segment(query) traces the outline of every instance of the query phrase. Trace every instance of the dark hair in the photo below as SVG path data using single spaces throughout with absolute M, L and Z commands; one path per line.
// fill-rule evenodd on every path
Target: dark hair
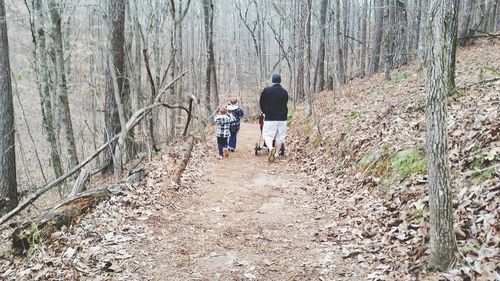
M 281 76 L 278 74 L 273 74 L 272 77 L 272 83 L 281 83 Z

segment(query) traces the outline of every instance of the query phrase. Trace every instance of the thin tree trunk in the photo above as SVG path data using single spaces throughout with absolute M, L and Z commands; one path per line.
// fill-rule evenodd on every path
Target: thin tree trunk
M 427 61 L 427 48 L 428 48 L 427 44 L 428 22 L 429 22 L 428 17 L 429 4 L 429 0 L 421 0 L 420 19 L 419 37 L 418 52 L 418 63 L 419 69 L 423 68 Z
M 429 50 L 429 64 L 427 71 L 426 129 L 427 128 L 426 140 L 429 181 L 430 233 L 431 267 L 441 271 L 446 271 L 453 260 L 456 249 L 456 241 L 453 229 L 453 216 L 450 165 L 448 155 L 447 106 L 447 98 L 455 89 L 454 77 L 455 73 L 455 55 L 457 39 L 457 25 L 458 3 L 452 0 L 431 0 L 429 12 L 429 32 L 428 36 Z
M 56 4 L 55 0 L 48 0 L 48 4 L 50 12 L 52 24 L 52 35 L 54 43 L 55 68 L 55 72 L 57 83 L 57 90 L 62 121 L 64 128 L 66 137 L 68 153 L 70 157 L 70 167 L 74 167 L 79 163 L 78 159 L 75 140 L 68 97 L 66 75 L 64 63 L 65 63 L 64 59 L 63 46 L 61 21 L 60 10 L 60 3 Z
M 345 82 L 345 74 L 344 53 L 343 34 L 340 29 L 341 27 L 340 20 L 341 22 L 341 15 L 340 11 L 341 11 L 340 7 L 341 3 L 340 0 L 334 0 L 335 10 L 335 24 L 334 29 L 335 51 L 336 81 L 337 86 L 342 86 Z
M 361 41 L 362 47 L 361 45 L 360 62 L 360 76 L 364 78 L 366 71 L 366 65 L 367 43 L 367 20 L 368 0 L 364 0 L 361 4 L 361 24 L 360 29 L 361 37 Z
M 488 24 L 490 33 L 491 32 L 495 32 L 496 30 L 496 22 L 497 12 L 497 8 L 499 4 L 499 0 L 491 0 L 491 4 L 489 20 L 489 24 Z
M 395 12 L 394 7 L 394 0 L 385 0 L 384 19 L 385 27 L 384 38 L 383 42 L 384 42 L 383 58 L 384 64 L 384 78 L 387 82 L 391 79 L 390 75 L 390 71 L 392 70 L 394 58 L 394 52 L 393 48 L 394 40 L 394 30 L 395 26 L 394 21 L 395 16 L 394 15 Z
M 206 116 L 209 117 L 211 110 L 211 71 L 212 69 L 210 65 L 210 51 L 208 47 L 210 44 L 209 40 L 210 38 L 210 20 L 211 6 L 212 4 L 210 0 L 203 0 L 202 2 L 203 8 L 204 20 L 205 42 L 207 50 L 206 56 L 207 58 L 207 62 L 205 74 L 205 91 L 204 100 L 205 106 Z
M 495 32 L 499 30 L 500 30 L 500 5 L 499 0 L 497 0 L 495 16 Z
M 134 82 L 134 68 L 132 60 L 132 47 L 134 36 L 134 21 L 132 20 L 132 16 L 131 5 L 130 1 L 125 1 L 126 9 L 126 17 L 125 21 L 127 22 L 127 35 L 125 41 L 125 50 L 124 54 L 125 60 L 125 70 L 124 74 L 125 78 L 124 83 L 124 93 L 122 101 L 123 102 L 124 118 L 128 119 L 133 112 L 133 97 L 131 94 L 133 85 L 130 84 Z M 126 139 L 126 158 L 125 162 L 128 162 L 135 158 L 137 154 L 135 141 L 135 137 L 134 130 L 130 130 Z
M 134 73 L 135 77 L 134 90 L 134 95 L 136 102 L 134 107 L 133 105 L 133 110 L 135 111 L 140 108 L 142 108 L 145 101 L 143 94 L 141 91 L 142 81 L 142 50 L 139 19 L 138 2 L 140 0 L 134 0 L 134 8 L 133 15 L 134 21 L 134 43 L 135 47 L 134 51 Z M 147 125 L 140 125 L 138 132 L 147 131 L 146 129 Z M 150 140 L 153 138 L 150 136 L 146 136 L 146 139 Z M 137 144 L 135 148 L 138 148 Z
M 313 82 L 314 92 L 320 92 L 324 90 L 325 86 L 325 77 L 324 79 L 325 71 L 325 49 L 326 27 L 326 17 L 328 9 L 328 4 L 329 0 L 322 0 L 320 8 L 320 26 L 319 24 L 320 31 L 319 46 L 316 65 L 315 70 L 314 80 Z
M 43 11 L 42 0 L 36 0 L 34 4 L 34 10 L 37 16 L 38 22 L 36 31 L 38 52 L 38 63 L 39 73 L 38 77 L 42 116 L 43 127 L 50 150 L 50 154 L 51 162 L 54 172 L 56 178 L 61 176 L 63 173 L 62 163 L 58 148 L 57 140 L 54 125 L 54 119 L 51 99 L 50 94 L 47 56 L 45 32 L 45 12 Z
M 304 79 L 305 73 L 304 64 L 306 33 L 306 23 L 307 11 L 306 5 L 307 5 L 306 1 L 301 1 L 298 12 L 298 19 L 297 24 L 298 30 L 297 53 L 296 62 L 297 60 L 296 77 L 296 96 L 299 101 L 304 101 Z
M 108 4 L 109 18 L 109 30 L 110 42 L 108 47 L 111 51 L 107 53 L 113 57 L 108 59 L 107 66 L 105 72 L 106 83 L 105 102 L 105 133 L 104 138 L 106 141 L 112 138 L 122 130 L 120 120 L 119 107 L 121 107 L 116 99 L 115 90 L 122 100 L 126 95 L 124 92 L 125 84 L 125 67 L 124 54 L 125 40 L 124 35 L 125 13 L 125 5 L 123 1 L 119 0 L 110 0 Z M 103 172 L 109 172 L 114 171 L 114 156 L 116 144 L 114 141 L 105 151 L 105 162 L 106 168 Z M 116 89 L 113 76 L 116 76 Z
M 375 29 L 372 49 L 371 58 L 369 66 L 368 74 L 372 74 L 379 71 L 380 63 L 380 57 L 382 41 L 383 33 L 383 22 L 384 4 L 384 0 L 376 0 L 375 21 Z
M 310 94 L 311 88 L 311 66 L 312 68 L 311 58 L 312 54 L 311 53 L 311 28 L 312 30 L 311 22 L 312 10 L 311 12 L 312 4 L 312 0 L 307 0 L 306 5 L 306 11 L 304 12 L 306 16 L 305 31 L 305 60 L 306 64 L 305 69 L 305 84 L 304 82 L 305 90 L 305 95 Z
M 213 32 L 214 10 L 214 5 L 212 0 L 203 0 L 204 23 L 205 35 L 205 40 L 207 51 L 206 81 L 205 86 L 205 106 L 207 117 L 210 115 L 211 111 L 216 109 L 219 105 L 219 101 L 217 83 L 217 77 L 215 63 L 215 59 L 213 39 Z M 212 95 L 212 88 L 214 91 Z
M 459 33 L 459 46 L 463 47 L 464 46 L 466 45 L 468 40 L 471 35 L 471 32 L 469 31 L 470 21 L 471 23 L 471 18 L 473 15 L 473 11 L 474 1 L 476 0 L 464 0 L 464 7 L 461 19 L 461 21 Z
M 408 18 L 407 16 L 408 12 L 407 7 L 404 2 L 399 0 L 395 0 L 393 3 L 394 18 L 393 21 L 394 30 L 393 37 L 393 67 L 397 68 L 407 63 L 409 55 L 409 46 L 407 38 L 407 33 L 409 33 L 407 28 L 408 24 Z
M 15 141 L 14 114 L 9 54 L 8 36 L 5 9 L 4 1 L 0 0 L 0 31 L 0 150 L 0 217 L 12 210 L 18 205 L 17 192 L 16 158 L 15 151 Z

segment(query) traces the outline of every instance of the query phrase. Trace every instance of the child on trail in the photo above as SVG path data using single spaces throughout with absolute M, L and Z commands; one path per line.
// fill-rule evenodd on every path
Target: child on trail
M 241 119 L 244 115 L 244 113 L 242 109 L 237 103 L 238 103 L 238 99 L 234 97 L 230 98 L 230 103 L 227 107 L 229 115 L 230 114 L 234 116 L 235 117 L 235 121 L 231 123 L 230 128 L 230 134 L 228 146 L 228 148 L 232 153 L 236 149 L 237 135 L 240 128 L 240 125 Z
M 217 138 L 218 150 L 218 159 L 222 159 L 229 156 L 227 145 L 227 142 L 230 135 L 230 125 L 236 120 L 234 116 L 228 113 L 227 107 L 220 107 L 218 115 L 214 117 L 214 121 L 217 127 L 216 134 Z

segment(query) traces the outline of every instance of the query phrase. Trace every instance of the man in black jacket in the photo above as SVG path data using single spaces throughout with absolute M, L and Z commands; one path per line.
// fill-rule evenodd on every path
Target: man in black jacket
M 288 110 L 287 104 L 288 102 L 288 92 L 280 85 L 281 81 L 281 77 L 277 74 L 273 74 L 272 79 L 273 85 L 264 89 L 260 97 L 260 107 L 265 116 L 262 134 L 266 145 L 270 150 L 269 159 L 268 157 L 269 162 L 274 162 L 277 152 L 285 141 Z M 273 146 L 273 140 L 275 140 L 274 147 Z

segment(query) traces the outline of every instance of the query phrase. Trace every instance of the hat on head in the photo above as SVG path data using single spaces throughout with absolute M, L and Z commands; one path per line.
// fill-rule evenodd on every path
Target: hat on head
M 281 76 L 278 74 L 273 74 L 272 77 L 272 83 L 281 83 Z

